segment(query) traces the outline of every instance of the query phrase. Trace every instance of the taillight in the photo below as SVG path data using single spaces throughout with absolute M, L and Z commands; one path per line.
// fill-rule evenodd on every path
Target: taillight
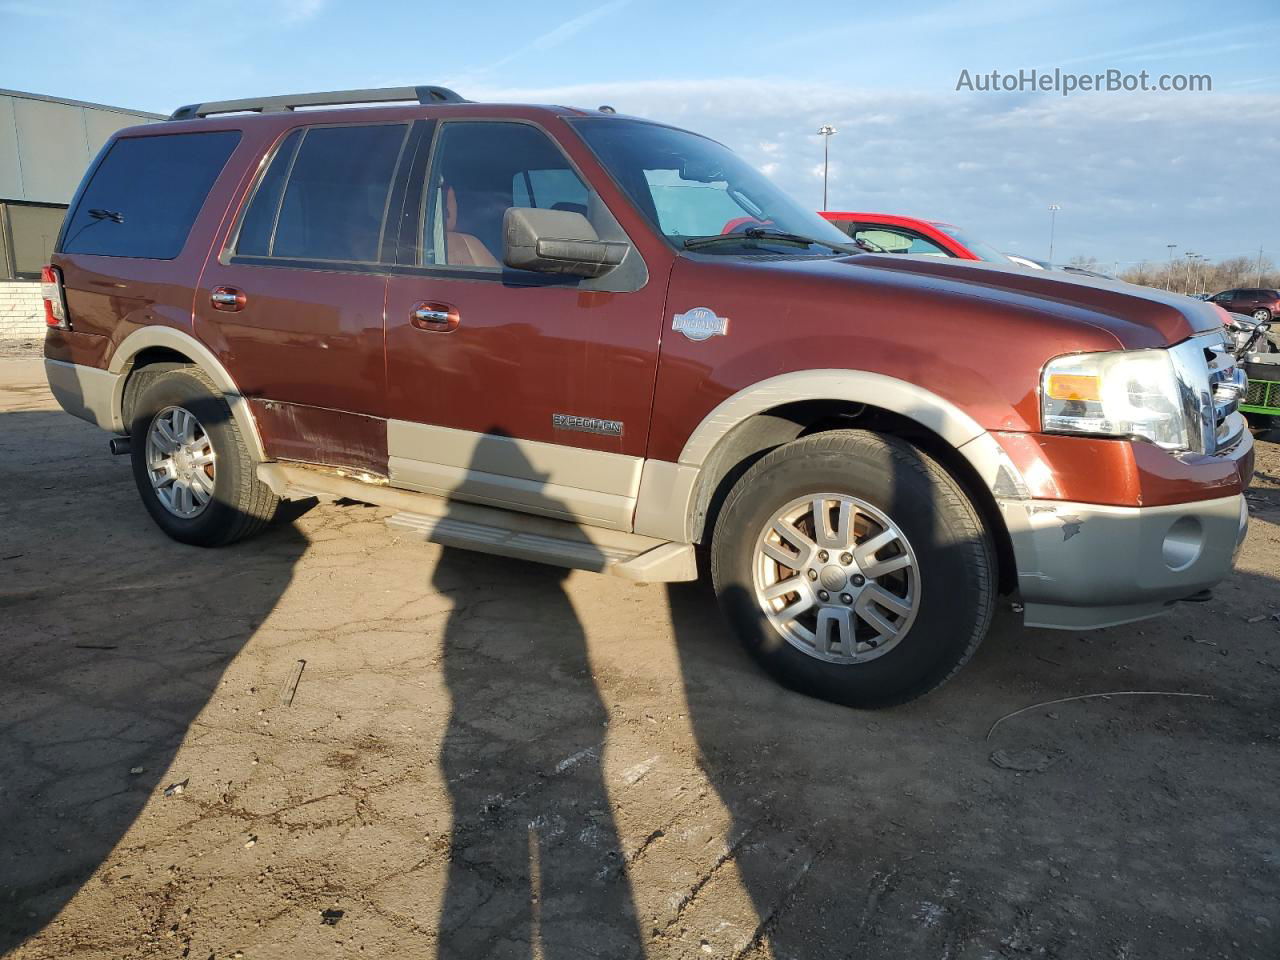
M 55 266 L 45 265 L 41 272 L 41 289 L 47 326 L 63 329 L 70 329 L 62 283 L 61 272 Z

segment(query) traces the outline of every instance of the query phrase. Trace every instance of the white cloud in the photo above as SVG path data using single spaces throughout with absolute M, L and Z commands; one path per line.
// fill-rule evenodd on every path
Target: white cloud
M 1056 62 L 1055 66 L 1064 67 L 1087 63 L 1128 62 L 1192 53 L 1203 58 L 1208 41 L 1241 35 L 1254 36 L 1276 27 L 1279 21 L 1271 20 L 1246 24 L 1159 41 L 1149 42 Z
M 275 0 L 281 21 L 286 24 L 299 24 L 310 20 L 317 16 L 326 5 L 327 0 Z
M 522 47 L 481 69 L 482 73 L 494 70 L 533 52 L 545 51 L 563 43 L 580 33 L 598 21 L 615 13 L 627 5 L 631 0 L 611 0 L 572 18 L 541 34 Z

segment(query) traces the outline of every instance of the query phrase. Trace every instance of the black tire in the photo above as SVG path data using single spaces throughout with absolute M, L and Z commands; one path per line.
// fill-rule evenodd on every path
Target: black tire
M 256 477 L 256 464 L 220 390 L 208 375 L 194 366 L 160 372 L 146 384 L 135 405 L 131 430 L 131 455 L 134 478 L 143 503 L 157 525 L 170 537 L 185 544 L 208 547 L 224 546 L 257 533 L 272 520 L 280 500 Z M 151 424 L 159 412 L 176 405 L 190 411 L 204 428 L 216 457 L 213 496 L 204 510 L 188 520 L 169 511 L 160 500 L 149 479 L 146 448 Z
M 920 449 L 900 438 L 858 430 L 842 430 L 817 434 L 777 448 L 749 469 L 732 489 L 715 525 L 712 547 L 712 578 L 722 609 L 744 645 L 772 676 L 789 688 L 825 700 L 858 707 L 884 707 L 914 699 L 942 685 L 970 659 L 989 628 L 995 605 L 996 563 L 992 541 L 980 515 L 955 479 Z M 797 498 L 825 492 L 856 497 L 879 509 L 901 530 L 915 551 L 920 592 L 914 620 L 897 644 L 875 659 L 858 663 L 831 663 L 792 646 L 770 623 L 756 597 L 752 568 L 757 539 L 776 511 Z

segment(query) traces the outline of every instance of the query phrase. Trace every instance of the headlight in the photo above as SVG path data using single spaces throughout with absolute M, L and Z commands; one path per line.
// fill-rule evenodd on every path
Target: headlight
M 1181 400 L 1180 387 L 1169 352 L 1160 349 L 1068 355 L 1051 360 L 1044 369 L 1042 384 L 1042 428 L 1047 432 L 1119 437 L 1138 436 L 1168 449 L 1190 449 L 1190 431 Z

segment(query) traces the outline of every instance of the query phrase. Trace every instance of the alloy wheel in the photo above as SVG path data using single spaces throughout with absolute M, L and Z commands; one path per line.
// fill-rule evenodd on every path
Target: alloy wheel
M 147 434 L 145 455 L 148 475 L 158 500 L 169 512 L 182 519 L 192 519 L 200 515 L 212 500 L 216 475 L 216 455 L 209 436 L 196 416 L 181 406 L 174 405 L 163 408 L 153 419 Z
M 757 538 L 752 566 L 756 598 L 771 625 L 788 643 L 810 656 L 827 662 L 850 664 L 867 662 L 888 653 L 907 635 L 920 606 L 920 583 L 915 553 L 903 532 L 883 511 L 856 497 L 832 493 L 819 493 L 791 501 L 774 513 Z

